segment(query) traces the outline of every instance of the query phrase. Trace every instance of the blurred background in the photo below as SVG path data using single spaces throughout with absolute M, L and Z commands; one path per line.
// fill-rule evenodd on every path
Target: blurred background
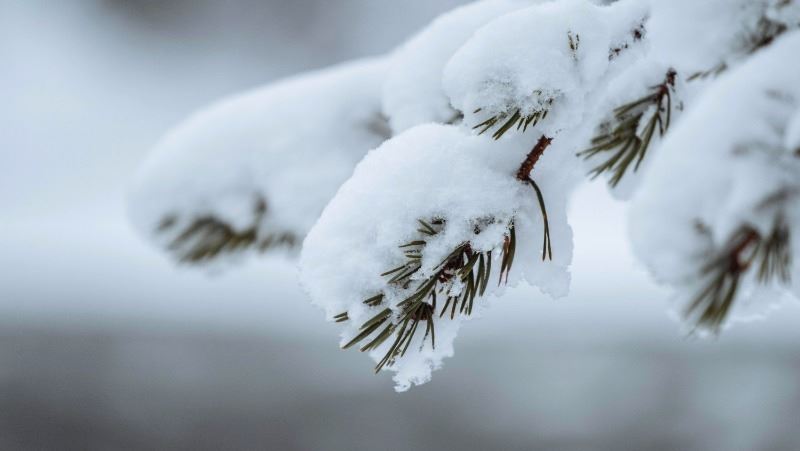
M 338 350 L 337 328 L 312 307 L 297 286 L 294 263 L 278 259 L 252 261 L 219 275 L 177 267 L 133 233 L 126 221 L 124 195 L 132 173 L 159 136 L 191 112 L 221 97 L 305 70 L 386 51 L 441 12 L 463 2 L 456 0 L 237 0 L 0 0 L 0 450 L 57 449 L 488 450 L 624 450 L 800 450 L 800 306 L 791 303 L 762 321 L 738 325 L 716 340 L 689 338 L 668 313 L 668 294 L 653 284 L 633 260 L 626 241 L 624 205 L 611 201 L 600 184 L 581 186 L 571 206 L 576 245 L 572 295 L 555 302 L 528 288 L 514 289 L 461 331 L 455 354 L 428 384 L 397 395 L 388 374 L 373 375 L 368 357 Z

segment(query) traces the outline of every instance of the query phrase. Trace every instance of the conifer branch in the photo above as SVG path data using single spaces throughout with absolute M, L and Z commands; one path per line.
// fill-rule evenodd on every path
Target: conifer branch
M 376 372 L 404 356 L 419 327 L 419 323 L 425 322 L 425 330 L 421 345 L 423 347 L 430 335 L 431 346 L 435 348 L 435 321 L 438 299 L 445 299 L 444 305 L 438 313 L 438 318 L 448 314 L 452 320 L 457 315 L 471 315 L 476 297 L 483 296 L 492 274 L 492 251 L 475 251 L 469 242 L 461 243 L 426 276 L 418 277 L 421 266 L 422 254 L 430 238 L 437 236 L 444 229 L 445 221 L 439 219 L 428 222 L 419 219 L 419 239 L 399 246 L 406 258 L 402 264 L 381 274 L 388 279 L 387 285 L 411 292 L 392 309 L 384 304 L 385 295 L 381 293 L 362 301 L 365 305 L 375 308 L 383 306 L 378 313 L 361 325 L 359 333 L 342 347 L 346 349 L 370 339 L 358 349 L 363 352 L 376 349 L 394 335 L 394 340 L 384 356 L 375 367 Z M 512 266 L 516 245 L 513 219 L 508 225 L 501 253 L 501 266 L 498 283 L 504 283 Z M 487 219 L 476 225 L 475 234 L 480 233 L 483 227 L 493 224 L 493 220 Z M 350 320 L 346 311 L 333 317 L 338 323 Z
M 578 153 L 577 155 L 587 160 L 605 155 L 607 159 L 588 173 L 593 179 L 604 173 L 609 172 L 613 174 L 609 181 L 610 186 L 616 187 L 632 166 L 634 172 L 638 169 L 643 160 L 656 132 L 662 137 L 670 127 L 673 107 L 672 93 L 675 85 L 676 71 L 670 70 L 661 84 L 651 87 L 650 94 L 614 109 L 614 119 L 601 125 L 599 133 L 591 140 L 592 147 Z
M 382 273 L 387 280 L 386 284 L 395 290 L 399 289 L 409 294 L 392 308 L 385 301 L 386 297 L 383 291 L 361 302 L 379 311 L 360 326 L 357 334 L 341 347 L 346 350 L 360 343 L 359 351 L 366 352 L 376 349 L 394 337 L 386 353 L 375 367 L 376 373 L 386 366 L 390 366 L 405 355 L 419 328 L 421 322 L 425 322 L 425 330 L 420 347 L 421 351 L 430 335 L 432 348 L 435 348 L 435 323 L 439 299 L 444 299 L 444 304 L 438 312 L 438 318 L 448 315 L 453 320 L 457 314 L 468 316 L 472 314 L 475 299 L 484 295 L 492 275 L 493 251 L 475 251 L 470 241 L 462 242 L 428 274 L 420 276 L 423 254 L 429 240 L 440 234 L 446 226 L 446 221 L 440 217 L 429 221 L 418 219 L 418 238 L 397 247 L 403 252 L 404 260 L 401 264 Z M 542 259 L 552 259 L 549 224 L 542 192 L 531 176 L 535 165 L 552 142 L 552 138 L 543 135 L 521 164 L 516 175 L 516 179 L 531 185 L 536 194 L 544 221 L 544 234 Z M 515 226 L 513 217 L 507 224 L 501 249 L 498 285 L 506 283 L 514 261 L 517 243 Z M 486 218 L 476 221 L 474 232 L 477 236 L 488 226 L 497 222 L 494 218 Z M 351 320 L 347 311 L 334 315 L 335 322 L 345 322 Z
M 726 318 L 735 300 L 742 278 L 753 266 L 757 266 L 756 279 L 757 283 L 766 284 L 776 281 L 787 285 L 790 281 L 791 254 L 789 249 L 790 239 L 789 227 L 780 219 L 769 235 L 764 237 L 756 230 L 749 226 L 743 226 L 734 234 L 725 248 L 711 257 L 701 270 L 702 279 L 706 282 L 685 309 L 683 317 L 694 322 L 697 328 L 704 328 L 716 333 Z
M 192 221 L 172 238 L 167 248 L 176 255 L 179 262 L 190 264 L 202 264 L 222 255 L 230 255 L 250 248 L 254 248 L 261 252 L 280 247 L 295 248 L 300 241 L 292 232 L 277 232 L 263 236 L 259 236 L 258 226 L 267 211 L 266 203 L 260 198 L 255 204 L 253 225 L 243 230 L 237 230 L 225 222 L 211 215 L 201 216 Z M 171 215 L 164 218 L 157 228 L 157 233 L 166 233 L 176 228 L 178 223 L 177 217 Z

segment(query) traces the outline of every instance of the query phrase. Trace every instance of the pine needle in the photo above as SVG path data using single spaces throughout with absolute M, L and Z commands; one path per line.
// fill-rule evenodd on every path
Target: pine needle
M 386 283 L 410 290 L 410 294 L 392 308 L 385 304 L 385 295 L 381 293 L 364 300 L 365 305 L 375 308 L 383 307 L 379 311 L 361 325 L 357 334 L 342 347 L 346 349 L 368 339 L 359 349 L 363 352 L 375 350 L 394 336 L 385 354 L 375 367 L 376 372 L 386 366 L 390 366 L 406 354 L 419 328 L 419 323 L 425 321 L 425 330 L 419 350 L 423 349 L 429 337 L 431 346 L 435 349 L 435 323 L 438 296 L 444 296 L 446 302 L 439 312 L 439 318 L 448 313 L 452 320 L 457 315 L 472 315 L 475 299 L 484 294 L 492 273 L 492 251 L 475 252 L 468 241 L 460 244 L 434 268 L 431 275 L 420 278 L 414 278 L 420 270 L 420 256 L 429 238 L 438 235 L 444 228 L 445 222 L 439 218 L 429 222 L 418 220 L 421 227 L 417 230 L 424 237 L 400 245 L 406 260 L 403 264 L 382 274 L 383 277 L 392 276 Z M 512 220 L 502 247 L 500 281 L 506 279 L 513 263 L 516 244 L 516 236 Z M 337 323 L 351 320 L 347 311 L 333 317 Z M 455 282 L 464 288 L 457 294 L 451 292 Z M 476 234 L 482 229 L 476 225 Z M 487 225 L 494 221 L 484 220 Z
M 499 125 L 499 126 L 492 135 L 493 139 L 498 140 L 513 128 L 524 133 L 527 131 L 528 127 L 535 127 L 538 123 L 546 118 L 555 98 L 549 97 L 542 102 L 542 107 L 529 113 L 524 114 L 520 108 L 512 109 L 508 111 L 495 114 L 473 127 L 473 130 L 478 130 L 478 134 L 481 135 Z M 539 89 L 532 94 L 541 98 L 544 94 Z M 479 108 L 474 111 L 475 115 L 483 109 Z
M 748 226 L 743 226 L 733 235 L 724 249 L 709 258 L 708 262 L 701 269 L 701 288 L 688 304 L 684 311 L 684 317 L 694 323 L 695 327 L 709 330 L 717 333 L 731 309 L 735 301 L 742 278 L 754 265 L 758 266 L 756 281 L 761 284 L 767 284 L 776 281 L 785 285 L 791 280 L 789 269 L 791 265 L 790 240 L 790 231 L 783 221 L 779 219 L 769 236 L 763 237 L 754 229 Z
M 588 173 L 593 179 L 605 173 L 612 173 L 608 184 L 615 188 L 629 171 L 636 172 L 643 161 L 655 134 L 663 136 L 670 127 L 673 107 L 672 94 L 674 89 L 676 73 L 673 69 L 667 73 L 664 82 L 651 88 L 651 92 L 645 96 L 614 109 L 612 121 L 603 125 L 599 134 L 592 139 L 591 147 L 577 154 L 587 160 L 595 158 L 606 158 Z

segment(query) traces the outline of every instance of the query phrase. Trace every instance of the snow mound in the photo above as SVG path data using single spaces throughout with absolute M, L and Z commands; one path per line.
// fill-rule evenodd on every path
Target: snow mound
M 566 272 L 571 253 L 571 234 L 565 220 L 565 203 L 552 202 L 553 247 L 559 258 L 543 263 L 538 248 L 543 233 L 534 193 L 530 187 L 516 179 L 515 174 L 526 149 L 519 144 L 496 148 L 488 138 L 475 136 L 458 127 L 442 125 L 422 125 L 400 134 L 368 154 L 324 211 L 304 242 L 300 263 L 301 280 L 313 303 L 324 308 L 329 318 L 346 312 L 349 319 L 345 324 L 342 345 L 354 337 L 363 323 L 387 307 L 400 314 L 397 304 L 409 296 L 409 288 L 388 284 L 383 273 L 403 263 L 405 258 L 403 245 L 426 237 L 420 234 L 420 220 L 430 223 L 438 221 L 444 224 L 441 232 L 427 239 L 418 272 L 411 277 L 412 284 L 430 277 L 453 250 L 467 241 L 475 252 L 493 251 L 496 260 L 507 234 L 507 225 L 514 218 L 517 240 L 530 249 L 521 249 L 515 258 L 521 268 L 513 271 L 511 284 L 529 273 L 542 290 L 558 296 L 565 293 L 568 280 Z M 436 349 L 419 334 L 410 345 L 414 351 L 387 368 L 394 371 L 398 390 L 427 381 L 432 370 L 440 367 L 442 359 L 453 354 L 452 343 L 462 319 L 462 315 L 438 317 L 438 309 L 435 321 Z M 561 183 L 557 173 L 549 180 L 545 169 L 539 176 L 545 192 Z M 369 354 L 379 362 L 391 344 L 389 340 Z M 383 302 L 378 306 L 367 306 L 363 301 L 383 293 Z M 496 269 L 486 295 L 496 291 Z M 498 159 L 498 152 L 506 152 L 511 157 Z M 483 307 L 483 300 L 477 300 L 476 313 Z
M 453 122 L 458 116 L 458 112 L 453 109 L 442 87 L 442 73 L 446 63 L 456 50 L 481 26 L 493 19 L 508 12 L 530 5 L 536 0 L 482 0 L 457 8 L 438 17 L 431 24 L 411 38 L 396 51 L 392 58 L 383 92 L 383 111 L 390 120 L 393 131 L 398 133 L 416 125 L 432 122 L 444 123 Z
M 703 268 L 710 256 L 725 248 L 743 227 L 752 228 L 762 237 L 769 236 L 779 220 L 784 221 L 797 213 L 787 209 L 786 203 L 773 201 L 800 192 L 800 161 L 793 149 L 786 147 L 787 139 L 792 134 L 791 119 L 798 114 L 800 95 L 800 58 L 800 33 L 795 32 L 757 54 L 741 67 L 723 75 L 686 114 L 685 118 L 667 137 L 651 164 L 651 168 L 634 200 L 631 215 L 631 233 L 636 253 L 658 280 L 678 289 L 680 300 L 685 304 L 685 289 L 706 282 Z M 748 295 L 755 296 L 756 285 L 753 280 L 745 280 L 740 289 L 742 302 L 736 305 L 746 306 Z M 793 233 L 798 233 L 797 221 L 788 221 Z M 797 209 L 797 201 L 788 204 L 790 209 Z M 795 252 L 795 262 L 800 255 Z
M 549 130 L 557 130 L 574 125 L 580 121 L 581 115 L 571 113 L 584 111 L 585 97 L 597 88 L 598 82 L 606 75 L 612 60 L 610 53 L 634 39 L 633 32 L 638 29 L 645 17 L 647 10 L 641 2 L 626 1 L 610 7 L 598 6 L 586 0 L 568 0 L 541 4 L 508 14 L 491 22 L 477 31 L 473 37 L 451 58 L 444 70 L 444 85 L 454 107 L 465 113 L 465 123 L 474 125 L 493 115 L 509 115 L 516 110 L 523 118 L 551 110 L 555 117 L 549 116 Z
M 234 255 L 257 248 L 298 245 L 324 206 L 367 150 L 376 146 L 389 136 L 388 128 L 380 114 L 380 91 L 386 68 L 384 59 L 360 61 L 296 77 L 224 100 L 194 115 L 165 136 L 145 161 L 133 182 L 129 202 L 132 221 L 141 232 L 169 250 L 182 261 L 202 262 L 222 254 Z

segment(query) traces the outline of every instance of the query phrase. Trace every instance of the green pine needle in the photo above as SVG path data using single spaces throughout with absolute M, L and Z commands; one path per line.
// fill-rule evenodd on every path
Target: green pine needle
M 253 225 L 243 230 L 237 230 L 223 220 L 211 215 L 199 217 L 194 219 L 181 229 L 176 231 L 181 221 L 174 215 L 166 215 L 155 229 L 158 234 L 174 233 L 168 245 L 168 250 L 174 254 L 180 263 L 195 264 L 202 264 L 223 255 L 231 255 L 251 248 L 261 252 L 278 248 L 294 249 L 299 245 L 300 241 L 294 233 L 287 231 L 276 231 L 267 235 L 257 229 L 267 211 L 266 202 L 262 199 L 258 199 L 255 203 L 253 212 L 254 216 Z
M 754 265 L 758 266 L 756 277 L 757 283 L 766 284 L 776 281 L 787 285 L 790 281 L 791 254 L 790 249 L 790 231 L 783 221 L 778 221 L 769 236 L 763 237 L 754 229 L 748 226 L 740 228 L 733 236 L 726 247 L 712 257 L 702 268 L 701 274 L 704 283 L 684 311 L 684 317 L 694 323 L 696 327 L 718 332 L 734 303 L 742 278 Z
M 615 109 L 613 113 L 614 117 L 612 121 L 603 125 L 599 134 L 590 142 L 593 146 L 577 154 L 587 160 L 595 158 L 604 158 L 606 159 L 589 172 L 593 179 L 604 173 L 612 173 L 609 183 L 612 187 L 616 187 L 622 179 L 631 169 L 635 173 L 641 164 L 656 132 L 662 137 L 670 127 L 673 107 L 672 96 L 675 83 L 676 72 L 670 69 L 664 82 L 651 88 L 652 92 L 645 96 Z
M 529 177 L 528 181 L 535 191 L 539 205 L 543 220 L 544 231 L 543 234 L 543 241 L 542 260 L 552 260 L 553 253 L 552 252 L 549 223 L 547 212 L 543 195 L 541 190 L 533 179 Z
M 492 136 L 493 139 L 498 140 L 514 127 L 518 131 L 526 132 L 529 127 L 533 128 L 541 121 L 547 118 L 550 108 L 553 103 L 555 98 L 549 97 L 541 104 L 547 105 L 530 113 L 524 114 L 520 108 L 514 109 L 496 114 L 491 116 L 482 122 L 474 126 L 472 130 L 478 130 L 478 134 L 481 135 L 490 130 L 498 126 Z M 542 91 L 536 90 L 533 95 L 540 97 L 544 95 Z M 478 108 L 473 112 L 476 114 L 482 111 L 482 108 Z
M 435 349 L 435 322 L 438 300 L 442 297 L 446 300 L 437 317 L 442 317 L 447 314 L 452 319 L 457 315 L 472 315 L 475 299 L 484 294 L 492 274 L 492 251 L 478 252 L 473 250 L 469 242 L 461 243 L 435 267 L 431 275 L 421 278 L 412 278 L 419 272 L 421 253 L 427 244 L 427 237 L 436 236 L 443 230 L 445 223 L 441 218 L 429 222 L 418 220 L 421 227 L 418 231 L 424 237 L 399 246 L 403 250 L 406 261 L 401 265 L 383 274 L 391 277 L 386 284 L 410 290 L 410 294 L 392 308 L 386 305 L 384 293 L 378 294 L 363 301 L 369 307 L 382 309 L 359 327 L 359 333 L 343 346 L 344 350 L 366 341 L 359 349 L 364 352 L 374 350 L 394 336 L 393 340 L 386 353 L 376 366 L 376 372 L 403 357 L 417 333 L 421 321 L 426 323 L 420 351 L 430 337 L 431 346 Z M 516 236 L 513 221 L 510 221 L 502 248 L 500 282 L 507 278 L 513 262 L 516 245 Z M 336 322 L 348 321 L 349 317 L 346 311 L 333 317 Z M 455 282 L 462 286 L 461 291 L 455 294 L 452 290 Z M 476 227 L 476 233 L 480 233 L 480 227 Z M 486 224 L 493 223 L 487 219 Z

